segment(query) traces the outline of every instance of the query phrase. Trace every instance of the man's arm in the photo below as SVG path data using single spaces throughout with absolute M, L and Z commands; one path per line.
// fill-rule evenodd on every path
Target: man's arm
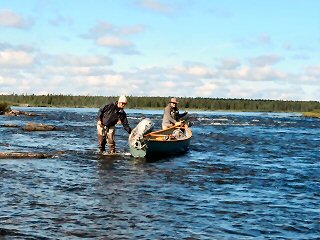
M 169 121 L 171 123 L 175 124 L 177 122 L 173 117 L 172 119 L 170 106 L 167 106 L 164 111 L 164 120 Z
M 125 111 L 121 116 L 121 117 L 120 119 L 125 130 L 130 134 L 132 130 L 130 126 L 129 125 Z
M 99 109 L 98 114 L 98 121 L 102 122 L 103 115 L 104 113 L 104 108 L 106 107 L 103 107 Z
M 179 119 L 183 117 L 189 113 L 187 112 L 183 112 L 185 113 L 179 114 Z

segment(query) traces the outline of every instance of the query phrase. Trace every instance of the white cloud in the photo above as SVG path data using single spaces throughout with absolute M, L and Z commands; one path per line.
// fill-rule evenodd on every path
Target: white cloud
M 242 47 L 250 48 L 255 47 L 268 47 L 272 46 L 272 41 L 270 36 L 266 33 L 261 33 L 261 34 L 257 36 L 247 37 L 240 39 L 236 40 L 237 43 Z
M 105 21 L 101 21 L 97 23 L 96 24 L 96 25 L 90 29 L 88 34 L 86 34 L 84 35 L 90 38 L 95 38 L 100 37 L 104 35 L 114 33 L 115 31 L 115 27 L 111 24 Z
M 283 48 L 287 50 L 292 50 L 293 48 L 292 44 L 289 42 L 287 42 L 283 44 Z
M 27 66 L 31 65 L 34 61 L 34 57 L 27 52 L 23 51 L 6 50 L 4 51 L 0 51 L 0 66 L 7 67 L 20 67 Z
M 255 99 L 271 99 L 288 100 L 292 99 L 293 100 L 301 100 L 305 99 L 305 93 L 302 88 L 293 84 L 284 84 L 280 85 L 272 83 L 264 84 L 259 84 L 245 81 L 241 84 L 237 84 L 232 86 L 229 85 L 228 90 L 226 97 L 230 98 L 234 98 L 236 95 L 236 98 Z
M 266 67 L 255 68 L 251 69 L 250 74 L 250 75 L 246 77 L 249 79 L 261 81 L 284 80 L 287 76 L 286 72 L 278 71 L 270 67 L 266 66 Z M 252 77 L 249 76 L 251 75 Z
M 65 54 L 61 55 L 51 56 L 52 60 L 52 62 L 56 64 L 54 65 L 67 66 L 85 67 L 96 66 L 107 66 L 112 65 L 113 62 L 112 59 L 105 56 L 99 55 L 87 55 L 83 56 L 68 54 Z
M 119 36 L 117 37 L 124 35 L 132 35 L 140 33 L 144 31 L 145 31 L 145 27 L 142 25 L 136 25 L 120 27 L 115 26 L 105 21 L 101 21 L 97 23 L 96 24 L 96 25 L 89 30 L 89 33 L 84 35 L 84 37 L 89 38 L 100 38 L 104 36 Z
M 261 44 L 268 45 L 272 44 L 272 42 L 270 36 L 266 33 L 261 33 L 258 37 L 257 42 Z
M 273 54 L 270 54 L 266 55 L 260 56 L 253 58 L 249 59 L 249 61 L 253 66 L 264 67 L 270 65 L 274 65 L 283 60 L 283 57 L 279 56 L 281 55 Z
M 306 69 L 306 73 L 311 76 L 316 77 L 319 79 L 320 77 L 320 65 L 313 65 L 315 66 L 311 66 Z
M 120 87 L 123 85 L 124 81 L 124 79 L 122 75 L 118 74 L 114 75 L 96 76 L 91 76 L 87 78 L 86 77 L 85 83 L 90 86 L 101 87 L 115 87 L 119 86 Z
M 139 3 L 139 5 L 143 8 L 154 11 L 165 14 L 171 14 L 173 11 L 173 7 L 167 4 L 163 3 L 162 3 L 158 0 L 140 0 Z
M 236 95 L 236 98 L 253 98 L 253 96 L 258 90 L 255 85 L 254 87 L 251 82 L 246 84 L 236 84 L 229 86 L 231 85 L 228 85 L 229 87 L 227 91 L 225 96 L 228 98 L 235 98 Z
M 229 59 L 222 59 L 221 63 L 219 67 L 221 69 L 233 70 L 234 69 L 240 66 L 240 64 L 239 60 L 231 58 Z
M 4 44 L 3 49 L 7 46 L 6 50 L 0 51 L 0 76 L 1 92 L 12 93 L 41 93 L 107 95 L 115 95 L 124 94 L 144 96 L 189 96 L 245 98 L 290 99 L 316 99 L 317 95 L 302 95 L 308 92 L 305 87 L 297 87 L 304 83 L 309 84 L 314 83 L 318 84 L 320 65 L 314 65 L 307 68 L 304 73 L 293 75 L 276 69 L 271 65 L 261 67 L 249 66 L 242 66 L 237 59 L 222 59 L 218 68 L 207 66 L 198 62 L 189 62 L 182 65 L 162 67 L 157 66 L 133 68 L 117 71 L 113 68 L 113 60 L 103 55 L 81 55 L 69 54 L 55 55 L 43 54 L 37 50 L 25 51 L 19 46 L 15 48 Z
M 79 55 L 69 54 L 55 55 L 37 54 L 37 63 L 36 70 L 35 74 L 40 77 L 47 78 L 48 75 L 53 76 L 63 76 L 69 78 L 76 76 L 93 76 L 104 75 L 108 72 L 110 72 L 109 68 L 113 65 L 113 60 L 107 56 L 99 55 Z
M 2 87 L 7 86 L 12 86 L 16 83 L 16 79 L 12 78 L 5 77 L 0 75 L 0 83 Z
M 176 87 L 177 84 L 175 82 L 171 81 L 165 81 L 161 83 L 160 84 L 160 85 L 166 88 L 174 89 L 172 88 Z
M 131 26 L 123 27 L 123 28 L 119 30 L 119 34 L 126 35 L 128 35 L 137 34 L 145 31 L 145 27 L 142 25 L 134 25 L 136 26 Z
M 145 27 L 142 25 L 135 25 L 120 27 L 113 25 L 105 21 L 101 21 L 97 23 L 96 22 L 95 26 L 90 29 L 88 33 L 82 35 L 82 37 L 86 39 L 90 39 L 94 40 L 95 44 L 98 46 L 109 48 L 113 54 L 124 54 L 129 55 L 138 54 L 139 52 L 135 49 L 135 45 L 132 41 L 127 39 L 128 38 L 145 31 Z
M 201 84 L 198 85 L 200 86 L 195 89 L 195 94 L 198 96 L 211 97 L 215 95 L 215 91 L 217 91 L 219 87 L 217 84 L 212 81 L 208 81 L 210 82 L 205 82 Z
M 207 77 L 212 75 L 210 70 L 207 68 L 195 66 L 196 67 L 192 67 L 188 69 L 188 73 L 192 75 L 203 77 Z
M 12 44 L 8 43 L 0 42 L 0 51 L 8 50 L 17 51 L 22 51 L 31 53 L 36 51 L 36 47 L 31 45 L 22 45 L 16 46 Z
M 219 76 L 224 79 L 237 80 L 242 81 L 240 80 L 259 81 L 274 81 L 285 80 L 288 76 L 288 74 L 284 72 L 275 69 L 269 66 L 261 67 L 253 67 L 243 66 L 243 67 L 233 70 L 223 70 L 219 72 Z
M 101 37 L 96 40 L 97 44 L 102 46 L 114 48 L 132 47 L 133 46 L 132 42 L 128 41 L 129 40 L 122 39 L 118 37 L 111 36 L 107 36 L 105 37 Z
M 32 21 L 30 19 L 26 19 L 21 16 L 17 13 L 10 10 L 1 10 L 0 13 L 0 27 L 18 28 L 25 29 L 23 28 L 28 28 L 32 25 Z
M 209 78 L 213 76 L 214 74 L 213 70 L 205 66 L 193 65 L 189 66 L 178 66 L 174 68 L 178 74 L 186 74 L 188 75 L 197 77 L 202 78 Z
M 67 26 L 71 26 L 73 23 L 73 19 L 69 18 L 71 17 L 66 17 L 59 15 L 56 16 L 56 17 L 50 20 L 49 19 L 49 24 L 51 24 L 53 26 L 58 27 Z
M 249 67 L 246 66 L 242 67 L 238 70 L 236 71 L 231 72 L 234 73 L 233 78 L 240 80 L 241 79 L 247 79 L 250 75 L 250 73 L 251 69 Z M 233 75 L 228 75 L 231 76 Z

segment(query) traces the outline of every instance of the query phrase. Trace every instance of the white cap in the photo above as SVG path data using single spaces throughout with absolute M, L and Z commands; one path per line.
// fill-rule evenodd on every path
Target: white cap
M 127 103 L 127 99 L 126 96 L 123 95 L 119 97 L 118 102 L 121 103 Z

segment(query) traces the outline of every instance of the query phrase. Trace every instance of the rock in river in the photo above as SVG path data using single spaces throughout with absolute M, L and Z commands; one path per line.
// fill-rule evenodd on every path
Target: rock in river
M 7 159 L 14 158 L 12 159 L 31 158 L 38 158 L 36 159 L 50 158 L 54 156 L 51 154 L 44 153 L 40 153 L 22 152 L 0 152 L 0 159 Z
M 49 125 L 40 123 L 29 122 L 29 123 L 25 124 L 27 125 L 23 127 L 24 130 L 29 131 L 51 131 L 56 130 L 56 127 L 54 126 Z

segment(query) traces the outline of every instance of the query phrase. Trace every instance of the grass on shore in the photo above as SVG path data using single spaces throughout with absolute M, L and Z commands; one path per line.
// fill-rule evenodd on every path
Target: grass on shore
M 316 109 L 310 112 L 304 112 L 303 115 L 305 117 L 320 118 L 320 109 Z
M 0 102 L 0 112 L 7 112 L 11 111 L 11 107 L 10 107 L 9 103 L 5 102 Z

